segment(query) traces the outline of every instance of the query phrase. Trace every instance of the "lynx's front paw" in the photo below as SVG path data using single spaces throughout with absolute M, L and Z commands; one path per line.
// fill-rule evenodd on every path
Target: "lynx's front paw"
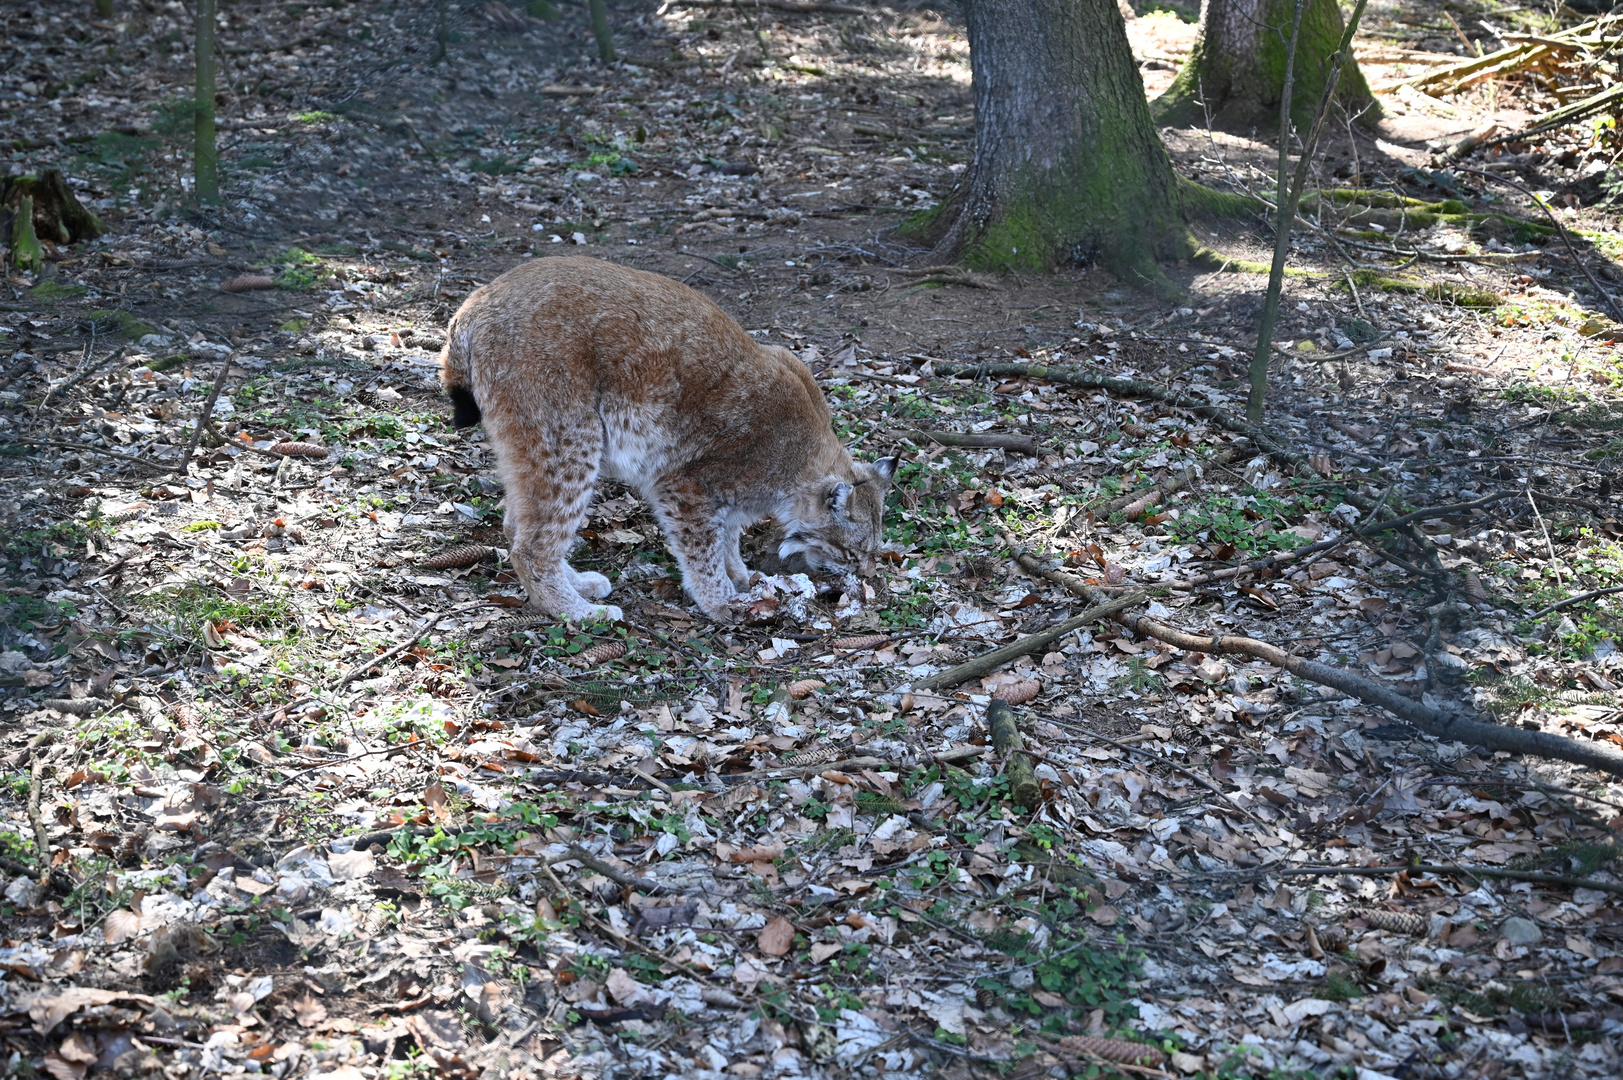
M 595 572 L 575 572 L 572 583 L 581 596 L 589 600 L 601 599 L 608 596 L 612 591 L 612 583 L 605 575 Z

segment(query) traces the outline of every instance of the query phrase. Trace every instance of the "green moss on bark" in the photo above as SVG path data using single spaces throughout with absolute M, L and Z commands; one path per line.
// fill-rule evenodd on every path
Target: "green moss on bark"
M 1277 130 L 1285 76 L 1289 30 L 1296 0 L 1261 0 L 1256 6 L 1262 26 L 1257 26 L 1238 9 L 1247 6 L 1231 0 L 1209 0 L 1198 43 L 1168 89 L 1150 104 L 1157 125 L 1204 125 L 1209 110 L 1212 124 L 1220 128 Z M 1292 122 L 1305 129 L 1310 124 L 1344 28 L 1343 17 L 1336 0 L 1307 0 L 1304 6 L 1294 72 Z M 1335 99 L 1351 114 L 1361 113 L 1364 124 L 1373 123 L 1381 114 L 1356 61 L 1343 69 Z

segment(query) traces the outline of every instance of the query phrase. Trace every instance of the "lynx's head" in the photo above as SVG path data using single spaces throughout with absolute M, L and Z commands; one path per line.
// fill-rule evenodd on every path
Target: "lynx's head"
M 884 500 L 897 464 L 896 458 L 882 458 L 871 464 L 853 463 L 851 480 L 830 476 L 808 487 L 795 498 L 791 519 L 784 522 L 785 534 L 777 554 L 785 561 L 798 554 L 813 569 L 838 572 L 854 572 L 867 576 L 874 572 L 876 557 L 883 539 L 882 520 Z

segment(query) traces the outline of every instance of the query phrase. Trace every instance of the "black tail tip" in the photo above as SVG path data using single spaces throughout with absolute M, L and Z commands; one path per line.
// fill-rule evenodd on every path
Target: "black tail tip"
M 482 412 L 472 392 L 464 386 L 454 386 L 447 390 L 453 405 L 453 425 L 457 428 L 465 428 L 478 424 L 482 418 Z

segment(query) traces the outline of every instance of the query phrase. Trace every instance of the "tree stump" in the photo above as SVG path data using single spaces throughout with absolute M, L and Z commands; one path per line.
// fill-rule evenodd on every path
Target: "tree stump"
M 0 177 L 0 211 L 8 225 L 4 231 L 9 244 L 11 261 L 35 270 L 44 257 L 42 241 L 62 245 L 93 239 L 107 231 L 99 219 L 79 202 L 68 186 L 60 169 L 46 169 L 37 174 Z

